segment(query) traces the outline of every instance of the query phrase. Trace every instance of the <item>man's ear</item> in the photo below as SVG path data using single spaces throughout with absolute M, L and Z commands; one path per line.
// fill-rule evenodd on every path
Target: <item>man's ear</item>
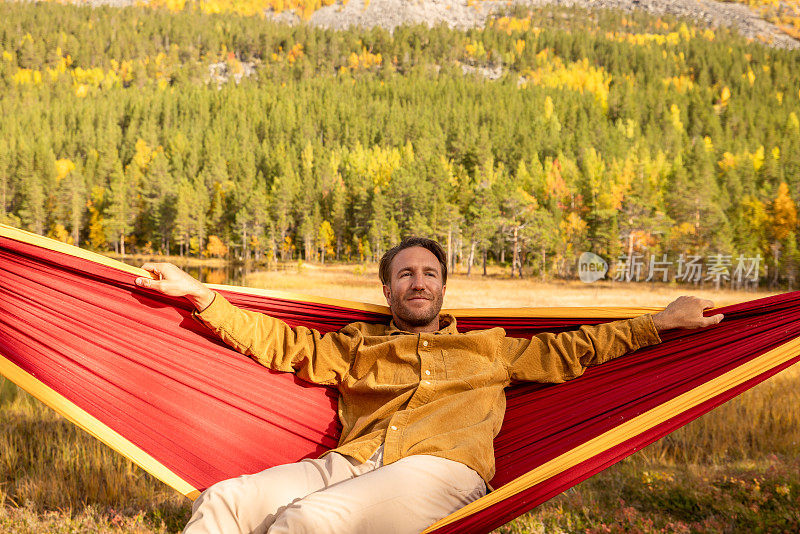
M 385 284 L 382 286 L 382 290 L 385 298 L 388 304 L 390 300 L 391 290 L 389 285 Z

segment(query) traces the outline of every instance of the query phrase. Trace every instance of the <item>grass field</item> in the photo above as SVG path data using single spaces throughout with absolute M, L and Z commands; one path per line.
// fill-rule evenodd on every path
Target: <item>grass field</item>
M 800 528 L 800 414 L 800 371 L 792 368 L 620 463 L 501 528 L 496 532 L 797 532 Z M 138 533 L 179 531 L 189 514 L 189 502 L 6 381 L 0 381 L 0 532 L 17 533 L 50 532 L 105 532 Z M 449 280 L 445 307 L 592 306 L 663 306 L 680 294 L 695 294 L 723 305 L 768 295 L 660 285 L 556 283 L 506 279 L 498 269 L 488 277 L 456 275 Z M 383 303 L 374 266 L 289 266 L 280 271 L 250 273 L 246 278 L 246 285 L 301 292 L 345 299 Z

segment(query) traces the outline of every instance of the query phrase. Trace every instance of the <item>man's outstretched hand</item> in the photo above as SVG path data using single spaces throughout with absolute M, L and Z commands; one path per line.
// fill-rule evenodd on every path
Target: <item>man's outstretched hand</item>
M 142 287 L 149 288 L 170 296 L 186 297 L 198 310 L 202 310 L 209 306 L 214 298 L 214 292 L 187 273 L 172 263 L 144 263 L 141 268 L 153 274 L 154 279 L 140 277 L 135 279 L 135 283 Z
M 681 296 L 667 306 L 664 310 L 653 315 L 653 323 L 658 331 L 676 328 L 692 329 L 705 327 L 719 323 L 724 317 L 721 313 L 708 317 L 703 316 L 703 310 L 713 307 L 712 301 L 691 296 Z

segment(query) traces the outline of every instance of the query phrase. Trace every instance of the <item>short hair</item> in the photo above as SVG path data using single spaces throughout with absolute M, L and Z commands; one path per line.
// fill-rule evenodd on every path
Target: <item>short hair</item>
M 446 254 L 442 246 L 435 240 L 417 236 L 410 236 L 402 239 L 400 243 L 386 251 L 381 258 L 379 266 L 379 277 L 383 285 L 388 285 L 391 277 L 390 266 L 393 259 L 401 250 L 416 246 L 424 248 L 434 254 L 440 265 L 443 283 L 446 284 L 448 271 Z

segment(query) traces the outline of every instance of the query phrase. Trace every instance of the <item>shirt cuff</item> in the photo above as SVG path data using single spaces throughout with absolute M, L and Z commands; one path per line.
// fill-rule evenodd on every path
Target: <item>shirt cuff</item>
M 213 300 L 208 306 L 201 311 L 193 310 L 191 315 L 196 320 L 210 329 L 216 332 L 220 330 L 224 323 L 231 315 L 235 311 L 235 307 L 220 294 L 215 291 Z
M 662 341 L 655 326 L 652 318 L 652 314 L 645 314 L 630 320 L 633 337 L 639 349 L 640 348 L 661 343 Z

